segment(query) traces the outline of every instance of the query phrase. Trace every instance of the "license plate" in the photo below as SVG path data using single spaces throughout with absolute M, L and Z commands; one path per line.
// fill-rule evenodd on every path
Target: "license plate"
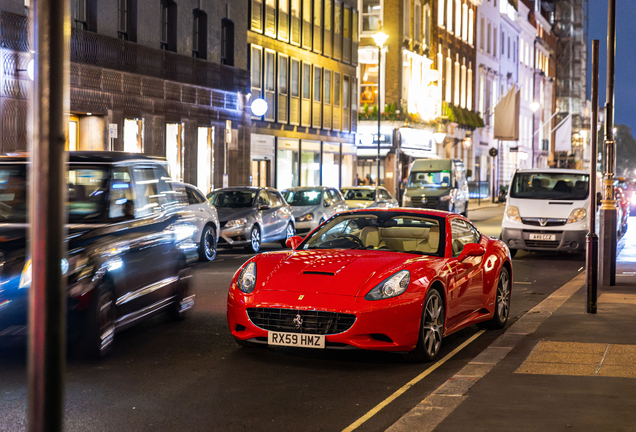
M 532 240 L 556 241 L 556 235 L 554 234 L 531 234 L 533 233 L 529 234 L 529 239 Z
M 268 344 L 270 345 L 299 347 L 310 348 L 325 348 L 325 336 L 323 335 L 300 334 L 296 333 L 276 332 L 270 331 L 268 334 Z

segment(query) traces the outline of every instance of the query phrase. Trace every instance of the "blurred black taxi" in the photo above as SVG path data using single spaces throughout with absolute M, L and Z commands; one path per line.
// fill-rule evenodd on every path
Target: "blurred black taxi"
M 158 312 L 166 311 L 179 320 L 193 307 L 195 297 L 189 286 L 189 267 L 198 259 L 197 246 L 192 240 L 195 227 L 180 210 L 188 202 L 185 193 L 173 185 L 167 172 L 165 160 L 145 155 L 114 152 L 70 152 L 67 177 L 68 193 L 67 258 L 62 260 L 62 271 L 67 276 L 68 296 L 68 339 L 74 351 L 85 357 L 102 357 L 110 352 L 117 332 Z M 28 292 L 31 284 L 31 263 L 26 246 L 28 201 L 27 196 L 27 156 L 0 156 L 0 338 L 25 336 L 27 329 Z

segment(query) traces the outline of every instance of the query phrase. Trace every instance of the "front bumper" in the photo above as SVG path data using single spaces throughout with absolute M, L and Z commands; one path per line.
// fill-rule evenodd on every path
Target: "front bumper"
M 250 243 L 251 226 L 243 226 L 228 228 L 222 228 L 219 237 L 217 245 L 220 247 L 237 246 L 242 246 L 246 245 Z
M 537 227 L 522 228 L 524 229 L 510 228 L 502 228 L 502 240 L 507 244 L 510 249 L 515 249 L 545 251 L 584 251 L 586 247 L 586 242 L 587 230 L 553 230 L 541 229 Z M 555 236 L 555 240 L 538 240 L 530 239 L 531 234 L 551 234 Z
M 258 327 L 249 319 L 246 309 L 263 307 L 272 308 L 292 309 L 301 313 L 305 310 L 346 313 L 355 315 L 356 319 L 353 325 L 343 333 L 326 335 L 326 348 L 357 348 L 371 350 L 402 352 L 412 351 L 418 340 L 423 300 L 418 294 L 406 293 L 391 299 L 375 301 L 368 301 L 358 297 L 304 292 L 274 291 L 260 291 L 255 294 L 245 294 L 232 285 L 228 297 L 227 319 L 232 334 L 236 339 L 267 344 L 268 330 Z

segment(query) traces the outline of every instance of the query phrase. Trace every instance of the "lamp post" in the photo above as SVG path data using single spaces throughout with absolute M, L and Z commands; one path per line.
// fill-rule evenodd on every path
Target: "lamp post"
M 380 100 L 381 94 L 380 90 L 381 72 L 381 59 L 382 49 L 384 44 L 389 36 L 382 31 L 382 26 L 380 29 L 373 37 L 375 42 L 378 47 L 378 83 L 377 92 L 378 114 L 378 124 L 377 147 L 377 175 L 376 186 L 380 186 L 380 152 L 381 130 L 381 107 Z

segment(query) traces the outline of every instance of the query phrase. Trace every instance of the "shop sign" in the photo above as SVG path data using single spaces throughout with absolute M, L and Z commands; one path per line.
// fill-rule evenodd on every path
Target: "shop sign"
M 365 127 L 358 127 L 357 136 L 357 146 L 362 147 L 378 147 L 378 132 L 377 128 L 372 128 L 367 126 Z M 381 127 L 380 132 L 380 137 L 379 141 L 381 147 L 391 147 L 393 144 L 392 140 L 393 134 L 393 129 L 391 128 Z
M 400 133 L 402 140 L 401 147 L 406 148 L 410 148 L 425 152 L 429 152 L 434 153 L 436 148 L 434 144 L 433 131 L 431 130 L 427 130 L 407 128 L 400 128 Z

